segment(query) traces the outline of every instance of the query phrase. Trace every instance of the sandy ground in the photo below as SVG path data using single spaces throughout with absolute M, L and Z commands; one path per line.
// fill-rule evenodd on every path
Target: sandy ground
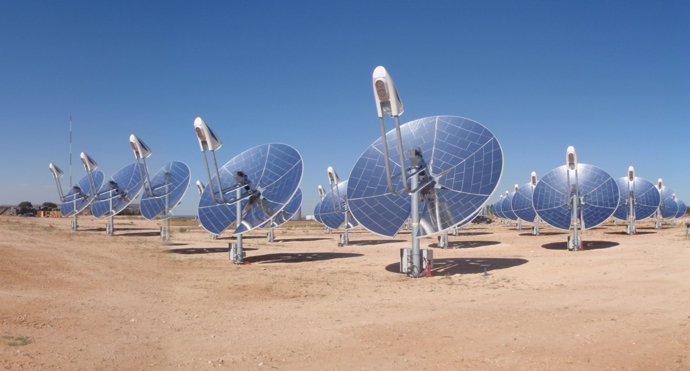
M 450 237 L 452 249 L 434 249 L 435 240 L 425 239 L 422 246 L 432 246 L 435 260 L 432 278 L 410 279 L 398 273 L 399 248 L 408 246 L 409 232 L 390 241 L 358 229 L 351 234 L 351 246 L 337 248 L 337 238 L 313 223 L 293 223 L 277 231 L 277 242 L 268 244 L 264 231 L 252 232 L 245 240 L 249 265 L 236 266 L 228 261 L 228 238 L 213 240 L 192 223 L 174 226 L 172 242 L 160 243 L 157 223 L 136 219 L 118 218 L 116 236 L 105 236 L 103 220 L 80 218 L 81 231 L 71 233 L 69 219 L 0 218 L 0 368 L 15 370 L 62 369 L 297 369 L 302 370 L 461 369 L 591 369 L 690 370 L 690 239 L 685 237 L 684 223 L 658 230 L 645 222 L 636 236 L 623 235 L 623 226 L 611 225 L 584 233 L 587 251 L 565 251 L 566 234 L 545 227 L 543 236 L 536 237 L 507 225 L 473 225 Z

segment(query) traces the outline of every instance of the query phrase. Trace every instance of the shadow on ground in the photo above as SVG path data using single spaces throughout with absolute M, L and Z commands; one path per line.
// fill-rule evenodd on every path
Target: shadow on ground
M 566 232 L 540 232 L 540 236 L 545 236 L 560 235 L 564 235 L 568 233 Z M 521 233 L 518 235 L 523 236 L 532 236 L 537 237 L 539 236 L 535 236 L 530 232 L 526 233 Z
M 387 239 L 385 240 L 354 240 L 356 241 L 351 240 L 349 241 L 348 246 L 357 246 L 378 245 L 402 242 L 407 241 L 404 239 Z
M 169 253 L 186 255 L 205 254 L 224 253 L 228 253 L 228 247 L 201 247 L 199 248 L 180 248 L 164 250 L 163 253 Z M 249 251 L 258 250 L 255 248 L 248 248 L 246 247 L 242 250 Z
M 114 234 L 115 235 L 123 236 L 128 237 L 143 237 L 160 236 L 160 231 L 139 232 L 121 233 L 117 233 L 123 230 L 121 229 L 115 229 Z
M 362 254 L 350 253 L 320 253 L 277 253 L 254 256 L 249 256 L 245 258 L 245 263 L 258 264 L 283 263 L 297 263 L 321 261 L 336 259 L 350 258 L 362 256 Z
M 519 266 L 528 262 L 526 259 L 514 258 L 446 258 L 442 259 L 433 259 L 432 276 L 440 276 L 460 274 L 474 274 L 488 272 L 495 270 L 504 269 Z M 400 266 L 398 262 L 386 266 L 387 271 L 395 273 L 399 273 Z
M 497 245 L 501 243 L 498 241 L 449 241 L 448 246 L 449 249 L 470 248 L 476 248 L 486 246 Z M 432 243 L 427 246 L 434 248 L 439 248 L 438 243 Z
M 115 223 L 115 227 L 114 231 L 116 232 L 121 231 L 134 231 L 151 230 L 150 228 L 128 227 L 119 227 L 117 223 Z M 87 232 L 105 232 L 107 228 L 103 227 L 97 227 L 95 228 L 79 228 L 78 231 Z M 155 233 L 159 234 L 159 231 Z
M 275 242 L 305 242 L 314 241 L 327 240 L 331 240 L 331 238 L 311 237 L 313 238 L 285 238 L 275 239 Z
M 587 250 L 604 249 L 620 245 L 618 242 L 606 241 L 582 241 L 583 250 Z M 559 250 L 567 250 L 567 240 L 562 242 L 558 242 L 548 243 L 541 246 L 546 249 Z
M 490 232 L 485 232 L 467 231 L 458 231 L 457 237 L 458 236 L 462 237 L 463 236 L 473 236 L 482 235 L 493 234 Z M 449 235 L 454 235 L 451 233 L 449 233 Z
M 627 232 L 625 231 L 611 231 L 609 232 L 604 232 L 604 234 L 617 235 L 627 235 Z M 634 234 L 642 235 L 646 234 L 650 234 L 657 233 L 654 231 L 639 231 L 639 230 Z

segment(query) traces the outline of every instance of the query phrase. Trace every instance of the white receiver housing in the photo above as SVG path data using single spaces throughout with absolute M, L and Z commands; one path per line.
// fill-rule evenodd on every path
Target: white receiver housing
M 329 166 L 327 169 L 328 176 L 330 184 L 335 185 L 336 185 L 339 183 L 340 179 L 333 167 Z
M 152 153 L 149 147 L 140 139 L 135 135 L 131 133 L 129 140 L 136 158 L 137 160 L 146 159 L 150 157 Z
M 374 94 L 377 105 L 376 105 L 378 117 L 383 118 L 385 113 L 392 117 L 400 117 L 404 112 L 404 106 L 402 101 L 399 96 L 393 80 L 391 76 L 383 66 L 377 66 L 373 72 L 372 79 Z
M 567 164 L 569 169 L 571 170 L 575 170 L 577 166 L 577 157 L 575 149 L 572 145 L 567 148 L 566 164 Z
M 216 151 L 222 147 L 222 143 L 216 136 L 210 128 L 204 121 L 201 117 L 197 117 L 194 122 L 194 126 L 200 146 L 202 152 L 206 150 Z
M 62 177 L 63 177 L 64 173 L 61 169 L 52 163 L 50 163 L 49 166 L 49 168 L 54 178 L 58 179 Z
M 81 152 L 80 154 L 80 158 L 88 174 L 94 171 L 98 168 L 98 164 L 87 154 L 85 152 Z

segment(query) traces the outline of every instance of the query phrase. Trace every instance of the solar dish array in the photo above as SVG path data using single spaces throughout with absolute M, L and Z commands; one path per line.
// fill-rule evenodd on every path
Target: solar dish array
M 634 220 L 642 220 L 659 216 L 663 218 L 679 218 L 685 215 L 687 207 L 683 201 L 675 198 L 674 192 L 664 185 L 658 186 L 643 178 L 635 176 L 632 182 L 627 176 L 613 180 L 607 172 L 595 166 L 586 164 L 578 164 L 579 195 L 582 201 L 582 218 L 584 229 L 590 229 L 602 224 L 612 216 L 621 221 L 628 221 L 631 202 L 634 209 Z M 534 222 L 537 217 L 541 218 L 548 224 L 556 228 L 566 230 L 572 226 L 572 211 L 568 199 L 573 196 L 575 180 L 574 172 L 568 173 L 566 164 L 549 172 L 538 182 L 536 187 L 529 183 L 524 184 L 514 193 L 505 193 L 493 206 L 493 214 L 500 219 L 514 220 L 513 213 L 522 221 Z M 512 197 L 511 204 L 505 201 Z
M 470 119 L 454 116 L 430 116 L 398 124 L 404 107 L 390 76 L 381 65 L 373 73 L 374 93 L 383 136 L 372 143 L 356 161 L 347 180 L 341 182 L 329 167 L 330 189 L 315 207 L 314 218 L 331 229 L 345 228 L 345 243 L 348 229 L 359 225 L 380 236 L 393 237 L 412 219 L 412 263 L 415 267 L 414 278 L 420 273 L 419 238 L 443 233 L 470 222 L 479 215 L 501 180 L 504 163 L 502 148 L 490 129 Z M 573 147 L 569 147 L 567 164 L 553 169 L 536 182 L 536 173 L 532 173 L 532 181 L 502 195 L 492 208 L 496 217 L 513 221 L 535 223 L 536 232 L 540 219 L 556 229 L 573 230 L 573 244 L 568 240 L 568 248 L 580 246 L 578 229 L 591 229 L 614 217 L 628 222 L 652 217 L 675 218 L 685 215 L 686 206 L 660 180 L 656 185 L 643 178 L 629 176 L 616 179 L 594 165 L 577 163 Z M 222 144 L 201 118 L 196 118 L 194 125 L 209 176 L 208 185 L 200 187 L 198 218 L 201 226 L 215 237 L 232 227 L 237 243 L 229 249 L 231 259 L 239 264 L 243 262 L 242 234 L 261 227 L 276 228 L 291 219 L 301 207 L 303 194 L 300 188 L 304 164 L 299 151 L 286 144 L 262 144 L 243 151 L 219 168 L 215 157 Z M 172 210 L 182 201 L 191 179 L 190 168 L 182 162 L 172 160 L 150 178 L 145 160 L 152 151 L 132 134 L 130 139 L 138 161 L 123 168 L 105 182 L 103 173 L 95 170 L 95 162 L 83 160 L 88 174 L 64 196 L 58 179 L 63 174 L 53 164 L 49 165 L 58 185 L 63 216 L 76 215 L 90 205 L 95 217 L 116 215 L 141 195 L 141 214 L 152 221 L 170 219 Z M 385 115 L 396 118 L 396 129 L 385 132 Z M 213 168 L 205 156 L 213 155 Z

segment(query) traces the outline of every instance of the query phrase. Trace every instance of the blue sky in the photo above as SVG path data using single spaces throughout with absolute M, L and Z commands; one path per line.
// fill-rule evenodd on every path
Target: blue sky
M 205 179 L 205 170 L 192 127 L 195 116 L 203 117 L 225 144 L 218 154 L 221 163 L 255 145 L 272 142 L 291 143 L 304 157 L 304 213 L 311 213 L 317 200 L 317 184 L 327 184 L 326 168 L 333 165 L 344 179 L 363 150 L 380 135 L 371 86 L 371 73 L 377 65 L 385 65 L 394 77 L 406 107 L 402 122 L 427 116 L 445 114 L 468 117 L 489 127 L 503 144 L 505 163 L 503 178 L 495 196 L 517 183 L 526 183 L 532 170 L 542 174 L 564 162 L 566 146 L 575 145 L 581 162 L 595 164 L 617 177 L 624 176 L 628 166 L 635 165 L 638 175 L 653 181 L 660 177 L 686 202 L 690 200 L 690 170 L 688 150 L 690 135 L 690 1 L 376 1 L 243 1 L 209 2 L 135 1 L 95 2 L 0 1 L 0 107 L 3 144 L 0 150 L 0 203 L 57 201 L 57 194 L 47 166 L 51 161 L 68 171 L 68 116 L 73 115 L 74 180 L 85 174 L 77 158 L 80 151 L 89 152 L 108 176 L 134 160 L 127 137 L 134 132 L 154 150 L 150 163 L 153 172 L 172 159 L 188 163 L 194 179 Z M 178 213 L 195 215 L 198 197 L 190 188 Z

